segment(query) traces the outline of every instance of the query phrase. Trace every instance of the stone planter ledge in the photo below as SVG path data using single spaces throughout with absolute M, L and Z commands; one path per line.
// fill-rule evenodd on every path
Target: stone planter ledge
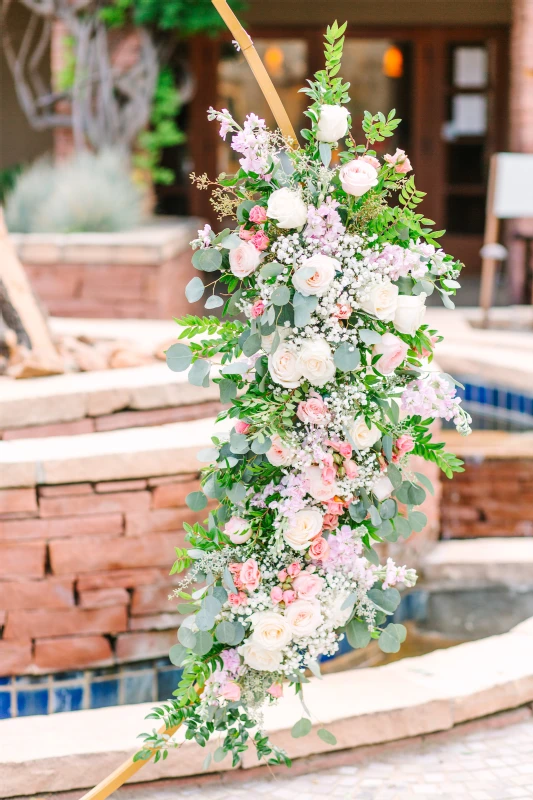
M 277 744 L 285 748 L 294 759 L 321 753 L 378 744 L 451 729 L 459 724 L 533 702 L 533 617 L 514 628 L 511 632 L 383 666 L 327 675 L 320 681 L 313 678 L 306 688 L 306 702 L 313 715 L 314 729 L 308 737 L 292 739 L 289 729 L 303 715 L 299 701 L 291 695 L 266 712 L 266 727 Z M 137 733 L 150 729 L 154 722 L 143 720 L 152 704 L 142 704 L 37 717 L 17 718 L 0 722 L 0 739 L 3 743 L 0 755 L 0 798 L 86 788 L 101 780 L 138 748 Z M 135 777 L 140 782 L 202 774 L 205 750 L 187 743 L 181 751 L 171 753 L 167 761 L 145 766 Z M 321 741 L 315 731 L 324 724 L 338 738 L 333 749 Z M 244 755 L 243 768 L 251 768 L 258 764 L 252 752 Z M 211 771 L 230 770 L 228 758 Z

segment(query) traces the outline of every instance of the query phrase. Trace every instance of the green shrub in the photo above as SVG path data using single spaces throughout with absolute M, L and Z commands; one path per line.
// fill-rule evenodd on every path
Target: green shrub
M 127 158 L 120 152 L 108 150 L 98 154 L 82 153 L 63 163 L 56 164 L 47 159 L 40 159 L 21 174 L 6 201 L 5 215 L 8 228 L 11 232 L 34 233 L 114 232 L 130 229 L 139 224 L 142 218 L 143 197 L 139 188 L 133 183 Z

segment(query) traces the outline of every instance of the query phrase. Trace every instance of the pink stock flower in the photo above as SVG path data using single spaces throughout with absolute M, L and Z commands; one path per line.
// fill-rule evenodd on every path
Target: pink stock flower
M 240 420 L 237 420 L 235 424 L 235 429 L 238 434 L 244 434 L 249 430 L 250 426 L 250 424 Z
M 241 660 L 237 650 L 234 648 L 224 650 L 219 654 L 224 664 L 224 668 L 231 673 L 236 673 L 240 666 Z
M 283 593 L 283 599 L 284 603 L 288 606 L 296 600 L 296 593 L 292 590 L 285 590 Z
M 250 592 L 255 590 L 259 586 L 260 580 L 260 574 L 257 562 L 251 558 L 242 564 L 240 575 L 240 579 L 244 587 Z
M 266 250 L 270 242 L 269 237 L 261 230 L 256 232 L 253 236 L 251 240 L 255 247 L 260 251 Z
M 242 240 L 247 241 L 251 241 L 255 234 L 254 230 L 248 230 L 243 226 L 241 226 L 239 232 L 239 236 Z
M 329 420 L 330 416 L 328 409 L 321 397 L 317 395 L 310 395 L 308 399 L 299 403 L 297 410 L 297 416 L 302 422 L 314 425 L 323 425 Z
M 253 319 L 260 317 L 264 313 L 265 307 L 264 300 L 258 299 L 253 303 L 250 314 Z
M 321 536 L 319 536 L 312 542 L 308 552 L 313 559 L 317 561 L 326 561 L 329 555 L 329 545 L 326 539 Z
M 299 563 L 297 562 L 293 562 L 292 564 L 287 567 L 287 571 L 288 575 L 294 578 L 295 577 L 299 575 L 301 571 L 301 567 Z
M 251 222 L 258 224 L 264 223 L 267 219 L 267 215 L 266 210 L 263 206 L 256 205 L 249 211 L 249 218 Z
M 275 698 L 281 698 L 283 695 L 283 688 L 282 684 L 278 683 L 274 683 L 266 690 L 270 695 Z
M 332 315 L 335 319 L 349 319 L 352 313 L 352 309 L 350 305 L 346 303 L 337 303 L 336 308 Z
M 343 463 L 344 468 L 346 473 L 346 476 L 350 479 L 355 479 L 359 474 L 358 466 L 353 460 L 349 459 L 345 459 Z
M 332 530 L 336 529 L 338 525 L 338 521 L 339 517 L 336 515 L 331 513 L 325 513 L 323 520 L 323 530 Z
M 220 696 L 227 700 L 231 702 L 238 701 L 241 696 L 241 690 L 239 685 L 233 681 L 227 681 L 223 683 L 220 689 Z
M 288 574 L 286 570 L 281 570 L 278 574 L 277 576 L 279 581 L 282 583 L 286 581 L 288 576 Z
M 271 599 L 275 604 L 280 603 L 283 599 L 283 590 L 280 586 L 276 586 L 271 589 L 270 594 Z
M 390 166 L 394 167 L 395 172 L 399 174 L 404 174 L 412 170 L 412 165 L 404 150 L 397 148 L 394 155 L 385 155 L 384 159 Z

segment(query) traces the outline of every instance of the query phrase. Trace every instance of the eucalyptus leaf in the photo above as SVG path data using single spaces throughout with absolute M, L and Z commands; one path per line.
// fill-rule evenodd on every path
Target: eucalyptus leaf
M 202 248 L 194 251 L 192 258 L 192 264 L 196 269 L 207 272 L 213 272 L 219 270 L 222 264 L 222 255 L 219 250 L 212 248 Z
M 394 518 L 393 523 L 397 532 L 401 536 L 405 539 L 409 537 L 412 531 L 411 526 L 409 522 L 405 517 L 399 515 Z
M 188 369 L 192 362 L 192 353 L 190 349 L 187 345 L 181 343 L 177 343 L 170 346 L 166 353 L 166 361 L 168 366 L 172 371 L 181 372 Z
M 221 586 L 213 586 L 213 596 L 222 604 L 227 601 L 228 595 L 226 590 Z
M 426 497 L 426 493 L 423 488 L 414 484 L 410 484 L 408 491 L 408 503 L 412 505 L 419 505 L 423 503 Z
M 220 612 L 222 607 L 222 603 L 214 594 L 206 596 L 202 602 L 202 609 L 207 611 L 210 614 L 214 616 L 218 615 Z
M 353 608 L 354 605 L 357 599 L 357 598 L 356 594 L 352 592 L 347 597 L 343 603 L 341 607 L 341 610 L 345 610 Z
M 179 629 L 177 634 L 179 642 L 187 649 L 191 649 L 195 646 L 196 640 L 196 636 L 188 626 L 181 625 Z
M 401 599 L 400 594 L 396 589 L 392 588 L 385 589 L 373 588 L 367 592 L 368 599 L 379 609 L 383 611 L 387 614 L 393 614 L 400 603 Z
M 222 246 L 225 249 L 231 250 L 235 249 L 241 245 L 242 241 L 239 236 L 235 233 L 230 233 L 224 240 Z
M 252 200 L 244 200 L 238 205 L 236 213 L 238 221 L 242 224 L 247 222 L 250 210 L 256 205 L 256 202 Z
M 347 341 L 338 346 L 334 355 L 334 362 L 336 367 L 342 371 L 346 372 L 355 370 L 360 364 L 361 359 L 359 350 L 354 345 L 350 345 Z
M 392 438 L 389 434 L 385 434 L 382 438 L 381 443 L 382 449 L 384 453 L 385 457 L 389 463 L 392 461 L 392 456 L 393 442 Z
M 276 287 L 272 293 L 271 300 L 274 305 L 279 306 L 283 306 L 287 304 L 290 300 L 290 290 L 287 286 L 282 284 Z
M 427 518 L 425 514 L 421 512 L 417 511 L 411 511 L 408 516 L 409 523 L 415 532 L 421 532 L 427 524 Z
M 215 295 L 211 295 L 206 301 L 204 307 L 207 309 L 211 309 L 223 306 L 225 301 L 219 296 Z
M 262 267 L 260 271 L 260 275 L 264 278 L 276 277 L 284 271 L 285 266 L 274 261 L 266 264 Z
M 222 746 L 219 746 L 215 751 L 213 755 L 213 760 L 217 763 L 219 763 L 224 760 L 228 753 Z
M 335 736 L 331 732 L 324 728 L 319 728 L 317 734 L 321 740 L 330 745 L 333 746 L 337 744 L 337 740 Z
M 403 625 L 391 623 L 383 630 L 379 638 L 378 644 L 383 653 L 395 653 L 399 651 L 401 643 L 405 640 L 406 630 Z
M 247 453 L 249 451 L 250 447 L 248 440 L 245 434 L 238 434 L 233 431 L 230 437 L 230 445 L 232 452 L 238 455 Z
M 307 665 L 309 669 L 316 678 L 321 679 L 322 677 L 319 664 L 317 660 L 313 660 L 307 663 Z
M 399 488 L 402 483 L 402 475 L 400 470 L 393 464 L 389 464 L 386 473 L 394 488 L 395 489 Z
M 244 499 L 246 495 L 246 488 L 242 482 L 238 482 L 240 483 L 235 484 L 232 488 L 227 490 L 227 495 L 232 502 L 236 505 L 240 504 Z
M 346 626 L 345 631 L 349 644 L 355 649 L 361 649 L 367 646 L 371 639 L 371 634 L 366 623 L 355 619 L 349 622 Z
M 244 362 L 234 362 L 225 366 L 221 369 L 221 373 L 225 375 L 243 375 L 249 370 L 249 366 Z
M 310 322 L 312 313 L 316 308 L 318 304 L 318 297 L 313 295 L 305 296 L 298 292 L 296 292 L 293 298 L 294 314 L 294 322 L 296 327 L 304 327 Z
M 219 453 L 218 449 L 214 447 L 210 448 L 204 448 L 199 451 L 196 456 L 197 460 L 203 463 L 211 463 L 217 460 Z
M 223 572 L 223 580 L 225 584 L 230 591 L 231 592 L 236 594 L 237 592 L 231 573 L 228 567 L 226 567 Z
M 324 166 L 328 168 L 331 162 L 332 150 L 330 144 L 325 142 L 319 142 L 319 151 L 320 157 Z
M 232 380 L 228 379 L 223 379 L 218 383 L 220 394 L 220 399 L 221 403 L 226 404 L 230 403 L 236 398 L 237 394 L 237 386 Z
M 395 516 L 397 512 L 397 504 L 392 498 L 388 498 L 381 503 L 379 510 L 380 515 L 383 520 L 389 520 Z
M 253 356 L 261 347 L 261 336 L 258 332 L 249 336 L 243 344 L 242 349 L 245 355 L 249 357 Z
M 217 478 L 217 473 L 212 473 L 206 480 L 203 485 L 203 489 L 206 495 L 211 498 L 221 501 L 226 495 L 226 490 L 222 483 Z
M 368 329 L 358 329 L 358 335 L 362 342 L 363 342 L 367 345 L 371 345 L 379 343 L 381 339 L 381 335 L 375 331 Z
M 374 527 L 379 528 L 382 522 L 382 519 L 376 507 L 372 504 L 369 511 L 370 515 L 370 519 Z
M 186 615 L 194 614 L 198 611 L 198 607 L 194 604 L 190 603 L 186 603 L 182 604 L 178 604 L 177 609 L 178 613 Z
M 349 508 L 349 512 L 350 516 L 355 522 L 360 523 L 366 518 L 367 514 L 367 509 L 362 501 L 357 501 L 359 502 L 350 504 Z
M 299 738 L 303 737 L 307 735 L 311 732 L 312 728 L 312 724 L 310 719 L 306 718 L 302 718 L 293 726 L 291 730 L 291 734 L 293 738 Z
M 427 476 L 422 473 L 415 472 L 414 474 L 422 485 L 427 489 L 432 496 L 434 495 L 435 491 L 433 485 L 431 481 Z
M 169 659 L 173 665 L 178 666 L 178 667 L 182 665 L 187 655 L 187 649 L 181 644 L 176 644 L 171 647 L 169 653 Z
M 205 385 L 206 378 L 208 379 L 210 371 L 210 362 L 206 360 L 201 359 L 194 362 L 188 374 L 188 381 L 193 385 L 201 387 Z
M 196 655 L 202 656 L 206 655 L 210 651 L 213 646 L 214 641 L 212 635 L 207 631 L 199 631 L 196 635 L 196 640 L 194 646 L 191 648 Z
M 214 615 L 212 614 L 206 609 L 203 607 L 198 612 L 195 619 L 197 627 L 201 631 L 208 631 L 214 627 L 215 621 Z
M 433 282 L 426 280 L 422 279 L 416 282 L 412 290 L 412 295 L 419 295 L 424 293 L 429 297 L 434 291 L 435 287 Z
M 204 285 L 202 281 L 199 277 L 193 277 L 187 285 L 185 289 L 185 294 L 187 299 L 191 304 L 197 301 L 203 296 L 205 289 Z
M 185 499 L 188 507 L 193 511 L 201 511 L 206 508 L 207 504 L 207 498 L 205 494 L 201 491 L 197 491 L 188 494 Z
M 251 449 L 254 453 L 259 454 L 264 454 L 268 452 L 272 446 L 272 442 L 270 438 L 265 437 L 261 443 L 257 438 L 252 441 Z
M 445 307 L 451 310 L 455 309 L 455 305 L 454 303 L 446 293 L 442 292 L 440 293 L 442 302 Z

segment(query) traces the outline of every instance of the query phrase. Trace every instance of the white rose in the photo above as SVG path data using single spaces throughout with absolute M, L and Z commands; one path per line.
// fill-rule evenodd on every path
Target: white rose
M 273 434 L 271 438 L 272 445 L 266 454 L 268 461 L 275 466 L 287 466 L 292 463 L 295 454 L 292 448 L 291 448 L 286 445 L 278 434 Z
M 376 443 L 381 437 L 381 433 L 377 427 L 372 423 L 370 430 L 368 427 L 364 417 L 362 416 L 357 417 L 349 428 L 349 433 L 353 441 L 358 449 L 365 449 L 370 447 Z
M 255 644 L 269 651 L 279 651 L 291 641 L 292 637 L 291 628 L 285 617 L 280 614 L 273 611 L 254 612 L 250 617 L 253 631 L 251 639 Z
M 307 206 L 303 201 L 299 193 L 286 188 L 281 188 L 273 192 L 268 199 L 267 210 L 267 216 L 272 219 L 276 220 L 279 228 L 287 229 L 294 228 L 300 228 L 307 222 Z
M 372 486 L 372 491 L 376 497 L 379 502 L 381 502 L 386 499 L 393 493 L 394 487 L 391 481 L 386 475 L 382 475 L 376 480 L 374 482 Z
M 320 108 L 317 132 L 317 140 L 323 142 L 332 143 L 337 142 L 347 134 L 349 112 L 347 108 L 339 105 L 322 105 Z
M 388 279 L 384 282 L 372 285 L 365 293 L 369 295 L 360 303 L 361 308 L 370 314 L 383 321 L 392 321 L 395 314 L 399 298 L 399 292 L 398 287 L 394 285 Z
M 309 636 L 313 634 L 319 625 L 324 621 L 320 609 L 320 605 L 316 602 L 301 600 L 297 600 L 288 606 L 285 612 L 285 617 L 290 626 L 293 636 L 298 637 Z
M 278 670 L 281 665 L 282 659 L 282 655 L 280 651 L 268 650 L 249 639 L 245 644 L 241 645 L 238 649 L 239 654 L 243 657 L 245 663 L 253 669 L 260 671 L 274 672 Z
M 290 332 L 285 328 L 281 327 L 277 327 L 271 334 L 261 336 L 261 342 L 262 348 L 268 355 L 271 351 L 276 332 L 279 336 L 281 342 L 286 339 Z
M 317 466 L 311 466 L 306 468 L 305 473 L 309 483 L 308 493 L 317 501 L 325 502 L 334 498 L 339 492 L 336 481 L 324 481 L 321 467 Z
M 341 265 L 338 260 L 322 254 L 316 254 L 303 261 L 301 265 L 293 274 L 293 284 L 297 291 L 301 294 L 305 296 L 315 295 L 321 297 L 327 292 L 335 276 L 335 272 L 341 269 Z M 309 275 L 308 273 L 310 269 L 315 270 Z
M 312 540 L 321 532 L 323 524 L 323 514 L 316 508 L 306 508 L 294 513 L 292 522 L 284 533 L 284 540 L 295 550 L 302 551 L 308 548 Z
M 377 185 L 378 181 L 378 174 L 376 169 L 370 164 L 362 158 L 357 158 L 345 164 L 339 171 L 339 177 L 343 189 L 347 194 L 359 197 L 366 193 L 369 189 Z
M 286 388 L 296 388 L 300 385 L 303 369 L 300 359 L 295 348 L 288 345 L 280 345 L 274 353 L 270 353 L 268 357 L 268 363 L 269 371 L 273 381 Z
M 401 333 L 409 335 L 414 335 L 422 323 L 425 315 L 426 309 L 425 304 L 426 294 L 422 293 L 419 295 L 399 295 L 397 299 L 397 306 L 393 320 L 394 327 Z
M 336 595 L 336 596 L 332 606 L 328 611 L 327 617 L 329 622 L 331 622 L 335 628 L 340 627 L 347 623 L 352 611 L 353 605 L 343 609 L 342 607 L 351 592 L 345 591 Z
M 237 247 L 230 251 L 229 260 L 231 272 L 237 277 L 241 279 L 253 273 L 259 265 L 261 258 L 261 254 L 250 241 L 245 241 Z
M 304 377 L 314 386 L 321 387 L 333 379 L 335 375 L 336 369 L 333 359 L 333 354 L 329 345 L 324 339 L 318 337 L 314 339 L 306 341 L 300 350 L 299 359 L 300 366 Z
M 225 525 L 224 532 L 233 544 L 238 545 L 245 543 L 252 536 L 252 531 L 248 522 L 240 517 L 232 516 L 229 521 Z

